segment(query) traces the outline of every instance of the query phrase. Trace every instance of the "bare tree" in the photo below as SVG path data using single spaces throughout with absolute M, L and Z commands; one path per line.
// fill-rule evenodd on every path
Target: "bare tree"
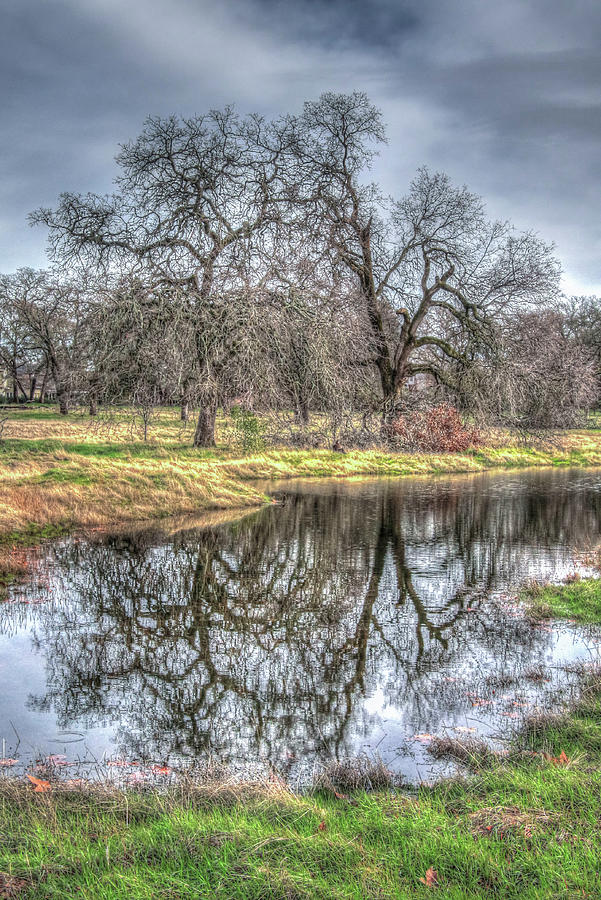
M 96 396 L 108 406 L 129 403 L 142 420 L 144 439 L 148 437 L 149 424 L 157 407 L 177 403 L 181 397 L 183 382 L 192 378 L 190 370 L 193 338 L 179 300 L 174 291 L 151 291 L 137 279 L 124 278 L 115 286 L 100 292 L 90 320 L 90 363 L 93 371 Z
M 195 332 L 195 365 L 201 375 L 199 400 L 202 404 L 194 439 L 197 447 L 214 444 L 215 415 L 220 398 L 220 386 L 229 375 L 212 353 L 215 343 L 207 339 L 206 322 L 223 319 L 223 297 L 243 285 L 253 236 L 278 216 L 272 199 L 286 128 L 276 131 L 256 115 L 242 121 L 230 108 L 185 120 L 150 118 L 139 138 L 121 148 L 116 160 L 120 168 L 116 194 L 105 197 L 64 194 L 57 210 L 39 210 L 31 219 L 48 226 L 51 256 L 67 261 L 90 261 L 107 271 L 134 271 L 155 289 L 176 290 Z M 184 399 L 189 402 L 189 385 Z
M 5 386 L 14 404 L 22 400 L 34 400 L 37 377 L 46 367 L 45 356 L 37 351 L 32 346 L 31 338 L 18 315 L 12 297 L 12 292 L 9 288 L 10 282 L 4 276 L 0 281 L 0 360 L 6 376 Z
M 376 185 L 363 181 L 378 146 L 386 139 L 380 113 L 362 93 L 347 95 L 326 93 L 316 102 L 306 103 L 303 114 L 293 121 L 295 160 L 289 171 L 289 199 L 302 212 L 304 228 L 359 289 L 379 375 L 385 415 L 393 410 L 408 376 L 426 371 L 440 378 L 442 362 L 461 358 L 469 331 L 485 327 L 503 308 L 541 301 L 556 290 L 559 270 L 550 248 L 530 233 L 515 233 L 507 223 L 487 221 L 481 200 L 465 188 L 454 188 L 447 176 L 421 169 L 403 200 L 385 200 Z M 454 332 L 452 341 L 443 334 L 450 329 Z
M 571 297 L 565 305 L 566 323 L 569 334 L 583 347 L 587 349 L 594 364 L 597 383 L 597 395 L 595 399 L 597 403 L 601 397 L 601 298 L 594 296 Z
M 544 309 L 516 315 L 498 322 L 488 346 L 480 346 L 480 351 L 469 364 L 449 369 L 447 382 L 450 387 L 455 376 L 454 393 L 466 410 L 475 414 L 479 420 L 528 432 L 539 429 L 574 427 L 582 423 L 584 413 L 590 408 L 597 395 L 596 368 L 589 350 L 571 335 L 566 316 L 556 309 Z
M 25 268 L 0 279 L 0 289 L 3 307 L 11 310 L 27 338 L 29 351 L 41 355 L 53 380 L 61 414 L 68 414 L 75 391 L 85 389 L 87 381 L 88 334 L 87 327 L 90 299 L 84 288 L 73 281 L 61 278 L 44 271 L 37 271 Z

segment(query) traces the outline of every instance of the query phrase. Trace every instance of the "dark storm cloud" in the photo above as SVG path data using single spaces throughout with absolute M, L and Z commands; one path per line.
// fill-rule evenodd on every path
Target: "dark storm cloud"
M 0 80 L 2 123 L 0 174 L 0 272 L 24 263 L 42 264 L 44 235 L 26 228 L 26 212 L 39 205 L 54 205 L 60 190 L 110 190 L 116 144 L 137 134 L 147 114 L 191 113 L 234 101 L 240 110 L 274 114 L 299 108 L 303 100 L 326 90 L 365 90 L 384 110 L 391 142 L 376 165 L 376 174 L 390 193 L 402 193 L 416 167 L 423 163 L 444 170 L 485 196 L 491 211 L 556 241 L 566 272 L 566 290 L 601 290 L 600 140 L 601 136 L 601 5 L 591 0 L 505 0 L 496 4 L 473 0 L 224 0 L 3 0 L 0 33 Z

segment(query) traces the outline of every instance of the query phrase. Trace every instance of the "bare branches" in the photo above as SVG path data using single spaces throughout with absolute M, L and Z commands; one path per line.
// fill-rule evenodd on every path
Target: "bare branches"
M 91 268 L 103 286 L 95 289 L 87 366 L 96 390 L 106 398 L 136 397 L 138 403 L 181 402 L 184 409 L 201 405 L 196 444 L 212 444 L 216 409 L 236 401 L 252 407 L 292 408 L 303 423 L 312 409 L 329 412 L 334 422 L 358 406 L 392 416 L 409 379 L 424 372 L 446 391 L 463 390 L 464 374 L 499 351 L 499 332 L 542 306 L 557 305 L 559 268 L 552 248 L 533 234 L 487 218 L 482 199 L 444 174 L 420 168 L 404 196 L 386 199 L 368 175 L 376 153 L 386 138 L 381 113 L 363 93 L 328 94 L 305 104 L 301 114 L 270 122 L 255 114 L 242 119 L 231 107 L 188 118 L 149 118 L 140 135 L 120 148 L 115 193 L 109 196 L 63 194 L 56 210 L 38 210 L 31 220 L 48 226 L 50 256 L 71 272 Z M 56 341 L 40 336 L 49 322 L 56 337 L 59 314 L 49 307 L 52 290 L 45 298 L 41 318 L 33 322 L 39 303 L 19 315 L 36 350 L 50 364 Z

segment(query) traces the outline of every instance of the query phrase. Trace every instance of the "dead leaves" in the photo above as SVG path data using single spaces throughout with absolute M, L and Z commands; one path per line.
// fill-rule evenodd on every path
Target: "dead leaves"
M 424 877 L 420 877 L 419 881 L 428 887 L 434 888 L 438 887 L 439 883 L 437 871 L 431 866 L 426 872 Z
M 569 766 L 571 761 L 568 757 L 564 750 L 562 750 L 559 756 L 555 757 L 547 753 L 543 753 L 543 758 L 547 761 L 556 766 Z
M 348 802 L 351 806 L 358 806 L 358 801 L 349 795 L 340 792 L 335 789 L 332 789 L 332 792 L 336 799 Z
M 25 775 L 34 786 L 34 793 L 46 793 L 52 791 L 52 786 L 50 782 L 44 780 L 30 774 Z
M 44 761 L 47 765 L 58 767 L 63 767 L 69 765 L 67 761 L 65 756 L 61 754 L 53 754 L 46 757 Z

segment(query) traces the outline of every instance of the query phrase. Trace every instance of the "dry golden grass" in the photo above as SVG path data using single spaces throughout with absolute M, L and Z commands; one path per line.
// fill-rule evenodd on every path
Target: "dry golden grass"
M 510 443 L 501 433 L 490 433 L 488 446 L 467 454 L 415 454 L 389 453 L 377 449 L 339 453 L 324 449 L 306 450 L 275 448 L 246 454 L 226 446 L 208 452 L 191 448 L 192 425 L 182 426 L 175 409 L 162 411 L 152 423 L 151 439 L 145 444 L 125 411 L 106 420 L 92 421 L 81 412 L 64 418 L 45 407 L 11 412 L 0 446 L 0 534 L 58 528 L 89 527 L 203 511 L 249 508 L 264 503 L 266 498 L 257 480 L 302 477 L 395 476 L 464 473 L 475 473 L 494 468 L 517 468 L 542 465 L 601 465 L 601 433 L 597 431 L 569 432 L 533 447 Z M 225 421 L 219 422 L 218 441 L 226 434 Z

